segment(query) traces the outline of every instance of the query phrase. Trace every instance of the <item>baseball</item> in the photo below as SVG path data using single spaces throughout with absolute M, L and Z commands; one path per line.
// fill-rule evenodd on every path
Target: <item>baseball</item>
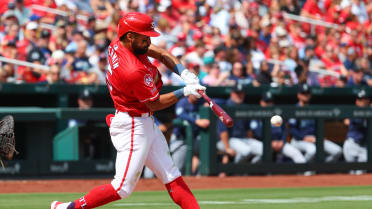
M 281 126 L 283 121 L 282 117 L 278 115 L 274 115 L 273 118 L 272 116 L 270 121 L 273 126 L 277 126 L 277 127 Z

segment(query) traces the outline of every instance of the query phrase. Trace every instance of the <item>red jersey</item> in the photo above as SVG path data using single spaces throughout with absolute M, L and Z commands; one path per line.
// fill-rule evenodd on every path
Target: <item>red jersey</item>
M 161 75 L 158 70 L 149 60 L 146 54 L 142 55 L 136 55 L 126 48 L 122 44 L 118 38 L 115 38 L 111 43 L 108 49 L 108 60 L 109 64 L 106 76 L 106 82 L 116 109 L 122 112 L 127 112 L 132 115 L 138 115 L 150 112 L 144 102 L 157 100 L 160 96 L 159 92 L 163 84 L 162 82 Z

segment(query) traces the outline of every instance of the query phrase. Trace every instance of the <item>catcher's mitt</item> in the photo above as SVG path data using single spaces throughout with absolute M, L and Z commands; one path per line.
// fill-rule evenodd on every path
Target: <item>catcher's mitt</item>
M 2 160 L 3 159 L 7 160 L 11 160 L 13 158 L 14 154 L 15 153 L 19 153 L 15 150 L 15 146 L 14 125 L 14 120 L 12 116 L 10 115 L 6 115 L 0 122 L 0 161 L 2 165 L 3 169 L 4 167 Z

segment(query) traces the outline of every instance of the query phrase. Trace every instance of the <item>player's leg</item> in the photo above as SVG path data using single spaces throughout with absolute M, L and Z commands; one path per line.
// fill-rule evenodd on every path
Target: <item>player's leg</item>
M 112 121 L 110 129 L 111 139 L 117 151 L 116 164 L 116 174 L 111 184 L 102 185 L 95 188 L 82 197 L 69 204 L 62 204 L 50 208 L 53 209 L 88 209 L 97 207 L 125 197 L 129 196 L 134 189 L 142 171 L 144 164 L 151 142 L 151 133 L 148 127 L 152 126 L 152 118 L 133 118 L 125 115 L 117 114 Z
M 302 152 L 304 152 L 304 156 L 307 162 L 311 161 L 314 157 L 316 153 L 316 147 L 314 143 L 307 142 L 305 141 L 301 141 L 294 139 L 291 140 L 291 145 L 292 145 L 298 149 Z
M 328 155 L 325 160 L 325 162 L 333 162 L 338 161 L 342 154 L 342 148 L 338 145 L 330 140 L 324 139 L 324 150 Z
M 343 151 L 344 157 L 346 162 L 355 162 L 357 161 L 359 149 L 358 144 L 356 144 L 352 138 L 348 138 L 344 143 L 343 147 Z
M 306 160 L 302 153 L 296 148 L 290 144 L 286 143 L 283 146 L 282 151 L 283 155 L 290 158 L 296 163 L 305 163 L 306 161 Z
M 185 160 L 186 160 L 187 146 L 185 143 L 186 142 L 182 139 L 177 139 L 176 135 L 172 133 L 169 145 L 169 147 L 171 154 L 173 160 L 175 164 L 181 171 L 184 170 Z
M 147 159 L 145 164 L 151 169 L 162 182 L 166 187 L 170 196 L 175 203 L 179 205 L 183 209 L 198 209 L 200 208 L 194 196 L 184 181 L 179 170 L 172 160 L 166 141 L 163 135 L 159 129 L 155 126 L 156 131 L 153 140 L 153 142 L 150 148 Z
M 358 162 L 367 162 L 367 152 L 368 154 L 366 146 L 363 146 L 359 145 L 359 150 L 358 154 L 359 152 L 358 157 Z
M 229 144 L 232 149 L 236 152 L 236 155 L 234 159 L 234 162 L 237 163 L 243 159 L 243 158 L 247 157 L 252 153 L 252 149 L 248 144 L 244 142 L 244 139 L 232 137 L 232 138 L 229 139 Z
M 252 159 L 252 163 L 256 163 L 260 161 L 262 157 L 263 153 L 263 143 L 260 141 L 256 139 L 252 138 L 250 138 L 243 140 L 251 147 L 251 151 L 254 156 Z

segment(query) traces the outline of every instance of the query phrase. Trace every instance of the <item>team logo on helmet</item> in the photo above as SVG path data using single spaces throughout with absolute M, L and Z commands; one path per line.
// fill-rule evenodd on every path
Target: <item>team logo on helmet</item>
M 146 74 L 144 77 L 144 82 L 146 86 L 153 87 L 154 83 L 153 79 L 150 74 Z

